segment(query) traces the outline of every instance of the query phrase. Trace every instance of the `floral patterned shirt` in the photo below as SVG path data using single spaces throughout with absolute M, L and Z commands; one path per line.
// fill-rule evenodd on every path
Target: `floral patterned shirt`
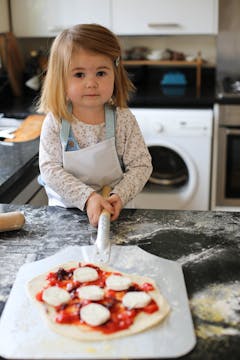
M 122 160 L 124 168 L 122 178 L 117 185 L 113 188 L 112 193 L 119 194 L 124 206 L 140 192 L 149 178 L 152 171 L 151 158 L 134 115 L 127 108 L 123 109 L 117 108 L 116 117 L 116 128 L 115 132 L 116 142 L 116 148 L 118 155 Z M 45 183 L 68 203 L 69 203 L 83 211 L 86 201 L 94 189 L 63 169 L 62 147 L 60 139 L 60 124 L 54 117 L 52 113 L 48 113 L 43 123 L 40 140 L 39 159 L 39 163 L 41 175 Z M 73 134 L 79 145 L 80 149 L 97 143 L 105 139 L 105 123 L 95 125 L 87 124 L 77 119 L 71 123 Z

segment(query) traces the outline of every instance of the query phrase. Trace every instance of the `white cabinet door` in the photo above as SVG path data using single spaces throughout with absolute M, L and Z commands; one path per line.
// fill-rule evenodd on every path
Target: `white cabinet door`
M 8 2 L 7 0 L 0 0 L 0 33 L 2 33 L 9 32 L 10 30 L 9 19 Z
M 119 35 L 133 35 L 180 34 L 216 34 L 218 26 L 218 0 L 112 0 L 113 22 L 113 31 Z
M 11 0 L 12 21 L 14 34 L 19 37 L 53 37 L 66 28 L 81 23 L 98 23 L 105 26 L 110 27 L 110 0 L 30 0 Z

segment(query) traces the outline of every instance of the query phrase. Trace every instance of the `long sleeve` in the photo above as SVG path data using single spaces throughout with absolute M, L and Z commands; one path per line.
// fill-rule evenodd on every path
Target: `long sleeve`
M 133 198 L 141 191 L 151 175 L 152 169 L 151 158 L 147 147 L 145 143 L 139 127 L 134 116 L 129 109 L 118 109 L 117 114 L 116 142 L 118 155 L 121 157 L 124 165 L 124 172 L 122 180 L 114 187 L 113 192 L 118 194 L 123 202 L 124 205 Z

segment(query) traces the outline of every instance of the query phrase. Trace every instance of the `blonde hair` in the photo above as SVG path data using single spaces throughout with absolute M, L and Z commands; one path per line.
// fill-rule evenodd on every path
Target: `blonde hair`
M 114 75 L 114 89 L 111 101 L 114 106 L 122 107 L 126 107 L 130 92 L 134 90 L 134 86 L 128 77 L 127 73 L 123 66 L 121 59 L 121 48 L 117 38 L 109 29 L 97 24 L 80 24 L 65 30 L 55 38 L 52 44 L 49 59 L 47 73 L 43 84 L 41 96 L 38 107 L 39 111 L 46 113 L 51 111 L 58 120 L 64 118 L 70 121 L 72 120 L 72 116 L 68 110 L 68 103 L 66 93 L 66 86 L 70 63 L 73 52 L 77 49 L 81 48 L 108 56 L 113 61 Z

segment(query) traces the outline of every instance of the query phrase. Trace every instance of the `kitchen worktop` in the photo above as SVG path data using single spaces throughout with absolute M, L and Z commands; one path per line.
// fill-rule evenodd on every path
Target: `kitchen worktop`
M 23 142 L 13 143 L 5 143 L 0 140 L 0 202 L 10 203 L 13 198 L 39 173 L 38 164 L 39 138 L 35 140 Z
M 232 212 L 169 211 L 124 209 L 118 221 L 112 223 L 110 235 L 113 243 L 124 245 L 138 245 L 146 251 L 164 258 L 176 261 L 182 265 L 197 338 L 196 347 L 183 359 L 240 359 L 240 260 L 240 213 Z M 2 311 L 19 268 L 25 263 L 38 260 L 54 254 L 64 247 L 75 245 L 89 245 L 95 231 L 89 224 L 86 214 L 76 209 L 65 209 L 57 207 L 42 207 L 20 206 L 1 204 L 0 208 L 1 212 L 20 210 L 24 212 L 26 219 L 26 224 L 22 230 L 0 234 L 0 251 L 1 285 L 0 294 Z

